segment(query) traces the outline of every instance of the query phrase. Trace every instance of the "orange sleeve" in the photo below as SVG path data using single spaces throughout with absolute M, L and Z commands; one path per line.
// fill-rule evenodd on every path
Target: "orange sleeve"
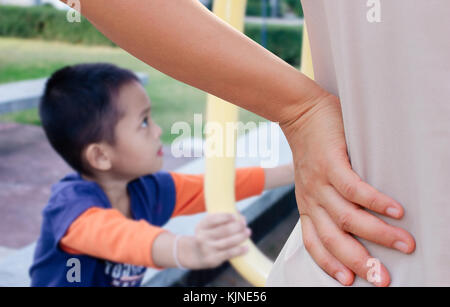
M 238 201 L 252 196 L 259 195 L 264 191 L 265 179 L 265 173 L 263 168 L 259 167 L 248 167 L 244 168 L 239 168 L 236 170 L 235 187 L 235 193 L 236 201 Z
M 206 206 L 204 196 L 204 174 L 193 175 L 169 172 L 174 180 L 176 195 L 176 201 L 174 211 L 172 214 L 171 218 L 182 215 L 188 215 L 206 211 Z M 264 169 L 260 167 L 247 167 L 236 169 L 235 186 L 235 199 L 238 201 L 252 196 L 261 194 L 264 189 L 265 180 Z
M 76 219 L 70 226 L 64 236 L 59 243 L 60 248 L 66 252 L 72 254 L 85 254 L 93 257 L 105 259 L 120 263 L 124 263 L 161 269 L 164 269 L 155 265 L 152 258 L 152 248 L 154 240 L 158 235 L 167 230 L 154 226 L 143 220 L 135 221 L 127 218 L 116 209 L 107 209 L 96 207 L 92 207 L 87 210 Z

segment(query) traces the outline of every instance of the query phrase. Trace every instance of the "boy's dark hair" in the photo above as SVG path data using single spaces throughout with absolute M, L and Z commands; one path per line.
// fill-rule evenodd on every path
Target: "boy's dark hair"
M 83 64 L 67 66 L 57 71 L 48 79 L 44 93 L 39 105 L 39 113 L 44 131 L 51 145 L 72 168 L 78 172 L 90 176 L 94 175 L 82 156 L 82 152 L 88 144 L 104 141 L 113 146 L 115 145 L 115 137 L 114 130 L 117 123 L 123 115 L 116 102 L 120 87 L 132 81 L 140 81 L 132 71 L 123 69 L 111 64 L 101 63 Z

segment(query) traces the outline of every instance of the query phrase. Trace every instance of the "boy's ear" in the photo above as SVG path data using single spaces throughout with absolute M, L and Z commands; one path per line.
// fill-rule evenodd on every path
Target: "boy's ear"
M 88 145 L 88 146 L 85 151 L 85 158 L 91 167 L 98 170 L 106 171 L 110 169 L 111 167 L 111 162 L 110 158 L 106 149 L 102 144 L 95 143 Z

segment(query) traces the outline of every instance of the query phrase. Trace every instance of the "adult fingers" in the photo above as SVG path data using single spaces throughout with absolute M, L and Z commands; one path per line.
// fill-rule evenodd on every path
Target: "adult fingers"
M 364 247 L 353 237 L 339 228 L 325 210 L 325 209 L 319 206 L 315 206 L 311 211 L 311 218 L 320 240 L 325 248 L 344 265 L 360 277 L 367 280 L 377 286 L 388 286 L 390 282 L 390 277 L 388 271 L 378 259 L 372 257 Z M 370 275 L 374 272 L 372 266 L 374 262 L 377 264 L 375 273 L 376 278 Z
M 362 209 L 358 206 L 345 199 L 335 190 L 333 186 L 327 186 L 322 189 L 319 202 L 326 208 L 326 210 L 335 222 L 343 231 L 351 233 L 365 239 L 384 246 L 396 249 L 404 253 L 410 253 L 414 251 L 415 247 L 415 242 L 413 237 L 405 230 L 388 224 L 379 218 Z
M 315 230 L 311 220 L 307 215 L 300 215 L 302 230 L 304 246 L 308 252 L 317 264 L 329 275 L 337 280 L 343 285 L 347 286 L 352 284 L 354 280 L 354 274 L 338 260 L 332 255 L 328 251 L 322 244 Z
M 363 181 L 352 169 L 349 163 L 344 163 L 340 162 L 335 164 L 337 166 L 329 170 L 329 181 L 346 199 L 353 203 L 357 204 L 375 212 L 398 219 L 402 217 L 404 213 L 403 207 L 398 202 L 377 190 L 373 187 Z

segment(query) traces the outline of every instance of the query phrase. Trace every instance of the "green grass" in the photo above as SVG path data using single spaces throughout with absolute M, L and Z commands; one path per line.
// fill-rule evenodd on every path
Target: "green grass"
M 119 48 L 115 47 L 74 45 L 66 43 L 10 38 L 0 38 L 0 83 L 4 83 L 37 78 L 48 77 L 56 70 L 66 65 L 91 62 L 108 62 L 135 71 L 146 72 L 149 76 L 149 83 L 145 86 L 152 103 L 152 111 L 155 122 L 160 125 L 163 130 L 162 141 L 168 145 L 177 136 L 170 133 L 172 124 L 177 121 L 186 121 L 193 127 L 194 113 L 201 113 L 205 115 L 206 93 L 193 87 L 182 83 L 156 70 Z M 40 125 L 37 108 L 0 116 L 0 121 L 11 121 L 26 124 Z M 265 119 L 245 110 L 240 110 L 240 120 L 245 123 L 251 121 L 259 122 Z

